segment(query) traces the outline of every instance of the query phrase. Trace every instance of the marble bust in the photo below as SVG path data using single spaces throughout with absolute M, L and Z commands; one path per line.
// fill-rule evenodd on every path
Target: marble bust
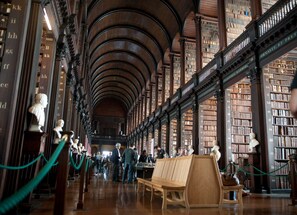
M 248 148 L 248 151 L 252 153 L 252 152 L 256 152 L 256 151 L 255 147 L 260 144 L 259 143 L 257 140 L 256 141 L 255 135 L 252 131 L 249 135 L 250 140 Z
M 74 153 L 78 153 L 79 152 L 78 145 L 79 139 L 74 139 L 73 144 L 72 142 L 71 148 Z
M 64 125 L 64 120 L 60 119 L 59 119 L 56 124 L 56 126 L 53 130 L 55 135 L 54 144 L 58 144 L 62 136 L 61 132 L 64 130 L 62 129 Z
M 194 152 L 193 146 L 191 145 L 189 145 L 188 148 L 188 152 L 187 153 L 188 155 L 192 155 Z
M 30 121 L 29 131 L 42 132 L 41 127 L 43 127 L 45 122 L 45 115 L 44 110 L 46 107 L 48 103 L 47 102 L 47 95 L 42 93 L 38 93 L 40 94 L 36 94 L 35 99 L 35 103 L 30 107 L 28 111 L 32 114 L 31 123 Z
M 210 155 L 215 157 L 216 161 L 218 161 L 220 159 L 221 155 L 220 150 L 219 152 L 220 147 L 217 145 L 217 141 L 214 140 L 213 143 L 213 148 L 212 146 Z

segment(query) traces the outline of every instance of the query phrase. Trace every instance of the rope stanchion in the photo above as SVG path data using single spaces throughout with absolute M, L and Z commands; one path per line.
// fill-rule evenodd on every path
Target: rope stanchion
M 53 154 L 49 161 L 40 171 L 35 178 L 30 181 L 13 195 L 5 199 L 1 202 L 0 203 L 0 215 L 4 214 L 17 205 L 37 186 L 46 175 L 56 161 L 59 155 L 65 144 L 65 140 L 62 140 Z
M 0 164 L 0 169 L 16 170 L 19 170 L 27 168 L 35 163 L 43 156 L 44 156 L 42 152 L 40 155 L 33 160 L 27 164 L 22 166 L 7 166 Z
M 82 166 L 85 155 L 86 154 L 83 154 L 80 160 L 80 162 L 77 166 L 73 159 L 72 155 L 70 155 L 70 162 L 72 166 L 75 170 L 79 170 L 81 167 Z

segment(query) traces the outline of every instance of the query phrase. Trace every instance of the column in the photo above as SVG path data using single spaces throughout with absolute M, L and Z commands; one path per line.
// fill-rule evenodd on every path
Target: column
M 181 38 L 179 42 L 180 42 L 180 48 L 181 52 L 180 50 L 181 54 L 180 52 L 181 55 L 180 62 L 181 60 L 180 64 L 181 62 L 180 78 L 180 87 L 183 87 L 185 83 L 185 39 L 183 38 Z
M 200 71 L 201 71 L 202 67 L 202 41 L 201 24 L 201 16 L 197 15 L 196 14 L 194 21 L 195 21 L 196 37 L 196 73 Z
M 217 0 L 218 15 L 219 35 L 219 49 L 220 51 L 225 49 L 227 46 L 227 40 L 226 27 L 225 10 L 225 0 Z
M 198 154 L 200 150 L 199 147 L 199 130 L 198 107 L 198 102 L 196 98 L 196 96 L 195 94 L 192 98 L 192 102 L 193 118 L 193 144 L 194 154 Z
M 182 116 L 181 111 L 179 106 L 178 106 L 176 111 L 177 123 L 177 146 L 176 144 L 177 149 L 181 147 L 181 118 Z
M 157 110 L 158 106 L 159 97 L 158 99 L 159 96 L 158 95 L 159 88 L 158 90 L 159 86 L 159 77 L 157 74 L 155 77 L 155 110 Z

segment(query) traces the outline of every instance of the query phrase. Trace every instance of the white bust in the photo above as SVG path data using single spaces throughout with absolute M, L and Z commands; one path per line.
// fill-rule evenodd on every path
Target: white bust
M 249 152 L 256 152 L 255 149 L 256 146 L 259 145 L 259 142 L 256 140 L 255 135 L 252 131 L 249 135 L 250 139 L 249 146 L 248 148 Z
M 221 154 L 219 150 L 220 148 L 217 144 L 216 140 L 214 140 L 213 143 L 213 147 L 212 147 L 210 155 L 215 157 L 216 161 L 218 161 L 220 159 L 221 155 Z
M 74 139 L 72 146 L 71 146 L 73 151 L 76 152 L 78 152 L 78 145 L 79 139 Z
M 191 145 L 189 145 L 188 148 L 188 152 L 187 153 L 188 155 L 192 155 L 194 152 L 193 146 Z
M 79 143 L 78 148 L 78 153 L 81 154 L 84 150 L 84 145 L 83 147 L 82 143 Z
M 54 143 L 57 144 L 58 144 L 60 140 L 62 135 L 61 132 L 64 130 L 62 129 L 64 125 L 64 120 L 60 119 L 59 119 L 56 124 L 56 127 L 52 130 L 54 130 L 55 136 Z
M 40 94 L 36 94 L 35 98 L 35 102 L 29 109 L 29 111 L 33 116 L 30 124 L 29 131 L 35 131 L 42 132 L 41 127 L 43 127 L 45 122 L 45 115 L 44 110 L 46 107 L 48 103 L 47 102 L 47 95 L 42 93 L 38 93 Z

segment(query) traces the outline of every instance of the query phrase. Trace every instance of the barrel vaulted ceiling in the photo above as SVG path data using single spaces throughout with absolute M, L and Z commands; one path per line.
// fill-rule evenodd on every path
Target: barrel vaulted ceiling
M 160 66 L 163 64 L 169 64 L 169 60 L 168 56 L 171 51 L 179 52 L 179 45 L 178 41 L 180 37 L 184 37 L 195 38 L 195 25 L 194 20 L 195 14 L 207 15 L 214 18 L 217 16 L 216 7 L 217 0 L 130 0 L 90 0 L 88 3 L 88 26 L 89 60 L 90 70 L 92 99 L 94 109 L 104 99 L 109 98 L 118 99 L 128 112 L 147 89 L 149 83 L 153 83 L 156 73 L 160 72 Z

